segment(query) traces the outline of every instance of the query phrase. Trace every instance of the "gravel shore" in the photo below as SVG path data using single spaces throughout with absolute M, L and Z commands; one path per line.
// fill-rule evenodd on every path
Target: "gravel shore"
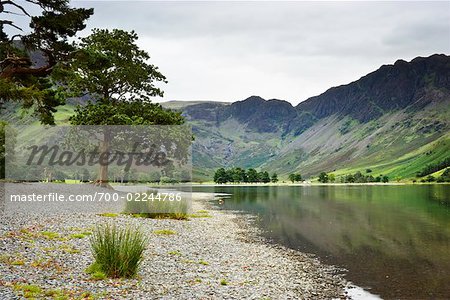
M 122 215 L 101 216 L 97 213 L 81 213 L 45 215 L 35 211 L 18 214 L 0 213 L 0 299 L 20 299 L 27 296 L 67 299 L 280 299 L 346 299 L 345 288 L 347 284 L 336 268 L 324 265 L 312 256 L 270 244 L 259 238 L 258 232 L 244 216 L 213 209 L 207 202 L 213 196 L 209 194 L 193 193 L 193 215 L 188 221 L 138 218 Z M 116 279 L 94 280 L 84 271 L 93 261 L 89 244 L 89 234 L 95 225 L 112 221 L 120 225 L 139 227 L 150 239 L 138 276 L 133 279 Z M 9 184 L 8 188 L 17 192 L 22 191 L 38 190 L 42 185 Z M 56 188 L 62 190 L 70 189 L 70 194 L 97 188 L 87 185 L 83 187 L 66 185 L 60 185 Z M 167 235 L 154 233 L 163 229 L 172 230 L 173 234 Z M 33 294 L 24 288 L 24 284 L 32 285 L 37 292 Z

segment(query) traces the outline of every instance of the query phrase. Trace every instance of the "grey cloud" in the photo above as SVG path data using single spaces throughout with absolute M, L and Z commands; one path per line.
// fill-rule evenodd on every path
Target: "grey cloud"
M 437 52 L 450 54 L 450 2 L 225 2 L 172 2 L 132 1 L 75 1 L 76 6 L 94 7 L 95 13 L 89 23 L 89 28 L 98 27 L 133 29 L 140 35 L 140 45 L 150 53 L 152 60 L 169 79 L 169 84 L 163 87 L 166 92 L 165 100 L 176 99 L 200 99 L 234 101 L 255 93 L 267 98 L 284 98 L 295 103 L 320 93 L 332 86 L 355 80 L 385 64 L 391 63 L 400 58 L 409 60 L 417 56 L 427 56 Z

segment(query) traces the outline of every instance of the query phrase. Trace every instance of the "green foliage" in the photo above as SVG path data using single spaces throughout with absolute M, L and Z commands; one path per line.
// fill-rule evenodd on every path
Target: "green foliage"
M 355 172 L 357 173 L 352 174 L 348 174 L 341 177 L 341 183 L 364 183 L 377 182 L 381 182 L 385 183 L 389 182 L 389 177 L 385 175 L 384 176 L 382 175 L 375 177 L 371 175 L 364 175 L 359 171 Z
M 328 178 L 329 182 L 335 182 L 336 178 L 335 174 L 331 173 L 329 175 L 328 173 Z
M 162 184 L 175 184 L 180 182 L 177 179 L 171 178 L 167 176 L 162 176 L 159 181 Z
M 288 178 L 292 183 L 297 182 L 303 181 L 302 177 L 300 173 L 293 173 L 289 174 Z
M 102 269 L 101 265 L 95 262 L 96 263 L 91 264 L 85 271 L 86 273 L 91 275 L 91 279 L 96 280 L 103 280 L 107 278 L 107 276 L 102 270 Z
M 262 171 L 258 173 L 255 169 L 250 169 L 247 171 L 244 169 L 237 167 L 238 168 L 227 169 L 221 168 L 217 169 L 215 173 L 213 178 L 215 183 L 221 184 L 230 182 L 237 183 L 245 182 L 254 183 L 259 182 L 268 183 L 272 180 L 267 171 Z
M 184 123 L 184 119 L 179 112 L 164 109 L 160 104 L 150 103 L 150 97 L 163 95 L 162 91 L 153 84 L 159 81 L 165 82 L 165 77 L 159 72 L 157 67 L 148 63 L 149 55 L 138 47 L 136 43 L 138 38 L 137 33 L 115 29 L 111 31 L 106 29 L 94 29 L 91 35 L 82 39 L 78 45 L 80 49 L 70 63 L 65 71 L 71 78 L 70 89 L 77 95 L 88 93 L 96 102 L 90 102 L 86 105 L 76 107 L 75 114 L 68 119 L 72 125 L 179 125 Z M 113 138 L 105 128 L 101 144 L 103 153 L 109 152 L 110 142 Z M 103 185 L 108 183 L 108 165 L 101 165 L 99 172 L 99 182 Z
M 329 177 L 327 173 L 323 172 L 322 171 L 319 175 L 318 180 L 319 182 L 324 183 L 328 183 L 329 179 Z
M 450 182 L 450 168 L 446 168 L 442 174 L 438 177 L 436 181 L 439 182 Z
M 188 213 L 188 207 L 187 202 L 182 199 L 179 201 L 161 200 L 157 200 L 151 201 L 151 199 L 147 197 L 147 201 L 138 201 L 141 199 L 135 199 L 126 202 L 126 205 L 123 213 L 130 214 L 135 217 L 146 218 L 161 219 L 187 220 L 189 216 Z
M 431 164 L 427 166 L 417 173 L 417 177 L 423 177 L 438 171 L 448 167 L 450 167 L 450 157 L 448 157 L 443 160 L 435 164 Z
M 81 233 L 73 233 L 75 234 L 71 234 L 70 237 L 72 239 L 82 239 L 86 237 L 88 235 Z
M 231 172 L 232 181 L 234 182 L 238 182 L 238 183 L 242 182 L 246 182 L 247 181 L 247 177 L 246 172 L 244 169 L 240 168 L 234 168 Z
M 24 298 L 34 298 L 39 296 L 42 292 L 42 288 L 36 285 L 32 284 L 16 284 L 13 286 L 14 290 L 19 291 L 22 293 Z
M 436 178 L 434 176 L 430 175 L 429 175 L 424 179 L 422 179 L 422 182 L 432 182 L 436 181 Z
M 109 277 L 114 278 L 122 277 L 129 278 L 135 276 L 139 266 L 143 258 L 143 254 L 147 244 L 147 240 L 143 233 L 139 230 L 129 228 L 120 228 L 113 224 L 98 225 L 90 238 L 90 242 L 97 270 L 102 272 Z
M 277 173 L 273 173 L 271 177 L 271 182 L 273 183 L 277 183 L 278 181 L 278 177 Z
M 247 181 L 250 182 L 258 182 L 258 174 L 256 170 L 252 168 L 250 168 L 249 170 L 248 168 L 247 175 Z
M 221 279 L 220 281 L 220 285 L 224 286 L 228 285 L 228 281 L 225 279 Z
M 102 213 L 98 215 L 101 216 L 106 217 L 110 217 L 114 218 L 118 216 L 118 214 L 116 213 Z
M 10 37 L 3 29 L 4 25 L 8 25 L 22 31 L 12 20 L 0 20 L 1 35 L 0 52 L 0 60 L 2 64 L 0 71 L 0 99 L 8 101 L 18 101 L 25 108 L 34 108 L 35 113 L 39 116 L 41 122 L 45 124 L 54 124 L 53 114 L 56 106 L 60 105 L 63 101 L 64 89 L 64 84 L 55 85 L 54 82 L 65 83 L 65 77 L 58 75 L 57 69 L 68 59 L 75 49 L 69 39 L 85 28 L 85 22 L 93 13 L 93 9 L 77 8 L 70 8 L 68 0 L 56 0 L 52 1 L 38 0 L 36 1 L 27 1 L 29 5 L 33 6 L 33 16 L 24 7 L 20 6 L 19 1 L 2 1 L 2 9 L 8 7 L 19 8 L 29 19 L 29 26 L 31 30 L 28 34 L 19 35 L 11 29 Z M 34 66 L 30 58 L 30 51 L 42 56 L 39 66 Z
M 164 95 L 162 91 L 153 84 L 158 81 L 166 82 L 166 78 L 159 72 L 157 67 L 148 63 L 150 57 L 148 53 L 138 47 L 136 43 L 138 38 L 137 34 L 133 31 L 129 32 L 123 30 L 117 29 L 110 30 L 106 29 L 94 29 L 91 35 L 82 39 L 78 46 L 80 48 L 70 65 L 71 72 L 74 76 L 71 86 L 74 90 L 82 93 L 88 92 L 98 101 L 109 103 L 113 102 L 136 101 L 149 102 L 151 97 Z
M 55 232 L 46 231 L 42 231 L 41 234 L 41 235 L 47 239 L 50 239 L 51 240 L 59 238 L 59 233 Z
M 259 173 L 258 174 L 259 182 L 267 183 L 270 182 L 270 177 L 268 172 L 267 171 L 263 171 Z
M 296 176 L 294 173 L 290 173 L 288 177 L 291 182 L 293 183 L 297 180 L 296 179 L 295 180 Z
M 230 181 L 232 181 L 232 175 L 231 177 L 229 172 L 227 172 L 224 168 L 220 168 L 215 172 L 214 177 L 214 182 L 221 184 L 226 183 Z
M 180 112 L 176 112 L 164 109 L 160 104 L 143 102 L 129 102 L 107 103 L 100 102 L 94 103 L 90 102 L 84 106 L 78 106 L 75 110 L 75 114 L 68 119 L 74 125 L 179 125 L 184 123 L 184 118 L 182 117 Z

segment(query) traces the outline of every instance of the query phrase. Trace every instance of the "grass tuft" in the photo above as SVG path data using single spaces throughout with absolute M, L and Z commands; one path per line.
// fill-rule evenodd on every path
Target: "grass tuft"
M 93 275 L 97 272 L 103 272 L 107 277 L 116 278 L 122 277 L 127 278 L 134 277 L 143 258 L 143 254 L 147 244 L 147 240 L 141 231 L 129 228 L 120 228 L 113 224 L 105 224 L 97 227 L 90 239 L 93 254 L 95 261 L 88 273 Z
M 71 234 L 70 237 L 72 239 L 82 239 L 86 237 L 86 235 L 82 233 L 74 233 L 76 234 Z
M 203 260 L 200 260 L 198 263 L 202 265 L 208 266 L 209 264 L 209 263 Z
M 99 214 L 99 216 L 108 217 L 114 218 L 118 216 L 120 214 L 114 213 L 103 213 Z
M 11 262 L 11 265 L 18 266 L 24 265 L 25 264 L 24 260 L 15 260 Z
M 156 230 L 152 232 L 155 234 L 160 235 L 172 235 L 176 234 L 176 232 L 172 230 L 168 229 L 164 229 L 160 230 Z
M 126 214 L 130 214 L 134 217 L 142 218 L 165 219 L 188 220 L 188 207 L 186 201 L 143 201 L 133 200 L 128 202 L 127 200 L 125 209 L 123 213 Z M 148 193 L 153 193 L 153 191 L 149 191 Z
M 59 238 L 59 234 L 55 232 L 46 231 L 42 231 L 41 234 L 41 235 L 47 239 L 51 240 Z

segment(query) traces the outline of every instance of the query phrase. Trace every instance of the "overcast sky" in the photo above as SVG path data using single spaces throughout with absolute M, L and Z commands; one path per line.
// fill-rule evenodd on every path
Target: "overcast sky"
M 87 34 L 91 28 L 120 28 L 128 30 L 134 29 L 138 33 L 140 46 L 150 53 L 152 63 L 158 66 L 170 82 L 162 87 L 165 91 L 164 100 L 202 100 L 235 101 L 244 99 L 251 95 L 259 95 L 266 99 L 275 98 L 287 100 L 294 104 L 321 93 L 333 86 L 349 83 L 378 68 L 383 64 L 392 64 L 398 59 L 410 60 L 415 57 L 441 53 L 450 54 L 450 2 L 247 2 L 180 2 L 126 1 L 71 1 L 74 6 L 94 7 L 95 12 L 83 34 Z

